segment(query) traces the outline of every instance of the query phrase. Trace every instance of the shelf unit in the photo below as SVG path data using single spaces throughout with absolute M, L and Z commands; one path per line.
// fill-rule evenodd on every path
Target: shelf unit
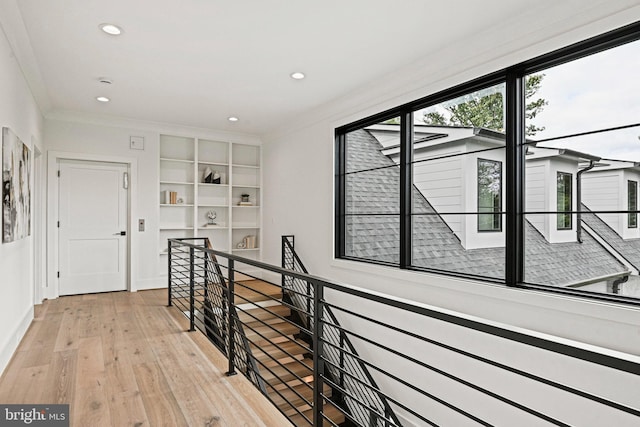
M 167 238 L 208 237 L 215 249 L 240 254 L 246 258 L 261 259 L 261 251 L 260 247 L 262 222 L 261 195 L 262 180 L 261 169 L 261 146 L 212 140 L 204 138 L 160 135 L 159 172 L 159 267 L 161 276 L 167 273 Z M 220 175 L 221 184 L 202 183 L 207 168 Z M 180 204 L 164 204 L 164 191 L 176 191 Z M 256 248 L 242 248 L 238 245 L 248 236 L 255 236 Z M 211 210 L 216 213 L 215 226 L 207 226 L 207 215 Z M 248 194 L 252 206 L 238 206 L 243 194 Z

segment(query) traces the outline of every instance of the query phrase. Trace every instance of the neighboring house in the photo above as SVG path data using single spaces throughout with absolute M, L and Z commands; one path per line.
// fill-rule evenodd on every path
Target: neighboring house
M 414 167 L 413 171 L 414 185 L 426 198 L 459 239 L 465 249 L 489 248 L 504 246 L 505 239 L 502 215 L 495 213 L 504 211 L 504 199 L 502 195 L 502 182 L 505 153 L 505 134 L 481 128 L 414 125 Z M 399 158 L 398 133 L 398 125 L 378 125 L 367 129 L 384 147 L 382 153 L 398 163 Z M 464 212 L 476 212 L 477 210 L 489 212 L 485 215 L 465 215 Z M 396 134 L 395 140 L 387 135 Z M 465 172 L 475 170 L 474 175 Z
M 526 154 L 525 199 L 525 210 L 528 214 L 526 219 L 551 243 L 574 242 L 580 239 L 578 235 L 581 226 L 576 214 L 537 214 L 534 212 L 571 212 L 580 210 L 579 195 L 580 186 L 584 194 L 584 175 L 588 170 L 589 166 L 601 159 L 589 154 L 566 149 L 529 146 Z M 582 186 L 578 183 L 582 179 Z
M 427 180 L 415 184 L 413 196 L 413 265 L 437 270 L 503 279 L 504 275 L 504 234 L 502 228 L 491 234 L 483 234 L 477 228 L 497 224 L 482 219 L 482 215 L 447 215 L 446 212 L 477 212 L 477 202 L 482 203 L 477 181 L 479 166 L 486 159 L 501 163 L 500 155 L 504 156 L 504 149 L 498 149 L 449 158 L 460 158 L 462 170 L 450 172 L 446 167 L 436 171 L 423 172 L 427 176 L 442 176 L 441 194 L 453 194 L 448 210 L 441 212 L 438 207 L 446 206 L 444 195 L 439 197 L 436 185 L 423 185 Z M 350 168 L 346 180 L 346 236 L 346 255 L 356 257 L 397 264 L 399 257 L 399 168 L 397 164 L 397 125 L 382 125 L 372 129 L 351 132 L 347 138 L 347 164 Z M 583 243 L 578 243 L 574 231 L 572 241 L 556 243 L 549 242 L 530 221 L 525 221 L 526 282 L 539 284 L 578 287 L 587 286 L 610 287 L 626 279 L 630 270 L 588 233 L 583 234 Z M 422 127 L 420 138 L 416 137 L 416 154 L 413 160 L 437 156 L 427 150 L 431 148 L 441 153 L 493 147 L 500 145 L 499 133 L 471 128 L 452 128 L 451 134 L 446 133 L 450 128 L 441 127 L 433 134 Z M 501 186 L 503 170 L 494 167 L 489 175 L 499 177 Z M 446 190 L 444 186 L 448 180 L 453 180 L 453 188 L 459 188 L 459 198 L 453 189 Z M 396 148 L 393 143 L 393 126 L 396 132 Z M 564 162 L 567 152 L 560 154 L 560 162 Z M 490 236 L 485 247 L 482 240 L 485 235 Z M 413 170 L 415 175 L 419 169 L 418 162 Z M 441 167 L 443 159 L 439 159 L 436 168 Z M 502 206 L 501 197 L 497 206 Z M 458 222 L 449 218 L 458 217 Z M 446 147 L 446 140 L 452 146 Z
M 601 159 L 594 168 L 586 172 L 583 177 L 582 201 L 591 211 L 638 211 L 638 184 L 640 180 L 640 163 L 607 159 Z M 638 225 L 638 213 L 604 213 L 597 215 L 622 238 L 626 240 L 640 238 L 640 229 Z M 640 259 L 635 262 L 640 264 Z

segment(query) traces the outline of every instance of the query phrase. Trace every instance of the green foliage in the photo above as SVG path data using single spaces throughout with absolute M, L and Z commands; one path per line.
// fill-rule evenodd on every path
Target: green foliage
M 430 125 L 479 127 L 504 132 L 504 101 L 502 93 L 497 92 L 486 95 L 481 92 L 474 92 L 457 99 L 450 105 L 444 107 L 447 113 L 432 111 L 425 113 L 423 117 L 424 123 Z M 525 94 L 526 106 L 525 115 L 528 122 L 535 118 L 549 102 L 541 98 L 532 100 L 539 90 L 545 74 L 537 74 L 527 77 L 525 85 Z M 528 123 L 525 131 L 527 136 L 533 136 L 538 132 L 544 130 L 544 127 L 539 127 L 532 123 Z

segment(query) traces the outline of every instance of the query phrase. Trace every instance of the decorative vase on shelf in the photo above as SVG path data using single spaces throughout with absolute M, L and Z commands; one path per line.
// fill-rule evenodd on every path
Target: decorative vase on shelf
M 206 183 L 212 183 L 213 181 L 213 173 L 210 167 L 207 167 L 204 172 L 203 177 L 203 182 Z
M 216 171 L 214 171 L 212 179 L 212 183 L 217 184 L 221 184 L 221 175 Z
M 212 226 L 216 225 L 215 219 L 217 218 L 217 214 L 216 211 L 208 211 L 207 216 L 208 221 L 207 224 L 208 226 Z

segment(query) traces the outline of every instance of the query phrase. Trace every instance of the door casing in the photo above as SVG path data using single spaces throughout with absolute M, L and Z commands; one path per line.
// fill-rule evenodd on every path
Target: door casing
M 137 159 L 128 157 L 96 155 L 84 153 L 76 153 L 53 151 L 49 151 L 47 159 L 47 282 L 43 297 L 53 299 L 59 297 L 59 281 L 57 276 L 58 268 L 58 238 L 57 225 L 59 208 L 58 201 L 59 184 L 57 174 L 59 160 L 68 160 L 93 161 L 101 162 L 120 163 L 128 165 L 129 171 L 128 216 L 127 220 L 129 231 L 127 241 L 127 262 L 128 266 L 126 276 L 127 290 L 131 292 L 138 291 L 134 280 L 137 276 L 136 262 L 138 261 L 137 247 L 138 249 L 137 223 L 134 219 L 137 215 L 137 207 L 135 203 L 137 199 Z

